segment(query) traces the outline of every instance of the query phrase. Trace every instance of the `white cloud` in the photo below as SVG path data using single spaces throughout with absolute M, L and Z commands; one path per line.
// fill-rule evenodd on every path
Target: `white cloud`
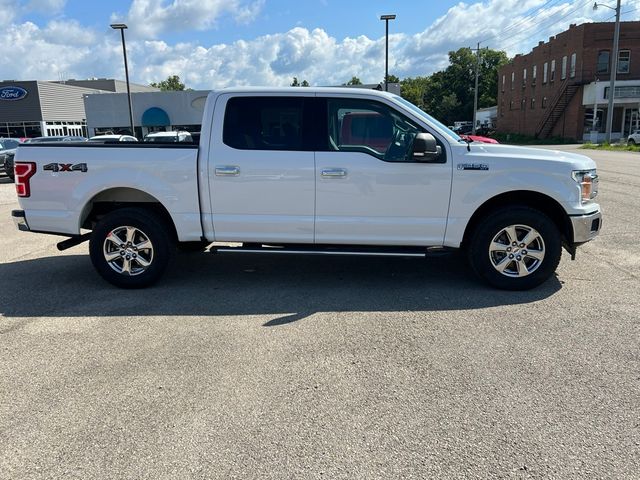
M 133 34 L 141 38 L 157 38 L 162 32 L 169 32 L 191 30 L 204 30 L 214 27 L 219 19 L 226 14 L 232 17 L 236 22 L 244 24 L 251 22 L 260 12 L 264 4 L 264 0 L 173 0 L 170 4 L 165 0 L 133 0 L 125 19 Z M 112 14 L 111 21 L 123 21 L 122 16 L 118 14 Z
M 40 13 L 56 14 L 62 11 L 65 5 L 67 0 L 29 0 L 26 7 L 30 11 L 36 11 Z
M 191 43 L 169 44 L 152 36 L 131 35 L 127 41 L 132 82 L 145 83 L 161 80 L 176 73 L 192 88 L 216 88 L 234 85 L 288 85 L 294 75 L 315 85 L 342 84 L 355 75 L 367 84 L 382 81 L 384 70 L 384 37 L 373 39 L 363 36 L 336 39 L 320 28 L 310 30 L 297 27 L 288 31 L 235 42 L 208 46 Z M 592 12 L 592 1 L 580 0 L 556 4 L 530 17 L 523 16 L 544 4 L 544 0 L 491 0 L 483 3 L 458 4 L 421 33 L 410 35 L 399 33 L 390 36 L 390 72 L 400 77 L 426 75 L 447 66 L 447 51 L 474 45 L 479 40 L 488 40 L 483 44 L 493 48 L 507 48 L 509 55 L 528 51 L 539 42 L 567 28 L 569 24 L 608 18 L 613 12 L 603 9 Z M 54 19 L 41 27 L 30 22 L 12 23 L 0 30 L 0 43 L 11 46 L 4 51 L 2 78 L 43 79 L 56 79 L 62 74 L 69 78 L 108 77 L 123 78 L 120 38 L 111 31 L 95 32 L 74 20 Z M 175 0 L 171 5 L 165 3 L 157 17 L 149 21 L 154 32 L 178 26 L 193 14 L 195 2 Z M 195 27 L 206 28 L 227 11 L 221 2 L 204 0 L 211 7 Z M 243 5 L 231 13 L 237 21 L 248 18 L 241 9 L 261 8 L 261 2 L 246 2 L 230 0 L 227 4 Z M 624 20 L 640 19 L 640 0 L 629 0 L 624 3 L 623 12 L 637 9 L 624 16 Z M 131 6 L 141 15 L 151 7 L 151 0 L 138 0 Z M 170 24 L 165 17 L 170 11 L 183 20 Z M 479 21 L 491 17 L 491 22 Z

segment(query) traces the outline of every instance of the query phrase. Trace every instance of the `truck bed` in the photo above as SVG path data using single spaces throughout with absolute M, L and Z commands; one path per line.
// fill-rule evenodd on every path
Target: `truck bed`
M 202 234 L 197 176 L 198 144 L 100 143 L 84 142 L 76 143 L 66 142 L 59 144 L 27 144 L 19 146 L 16 156 L 16 162 L 33 162 L 36 166 L 36 172 L 30 180 L 30 196 L 20 200 L 31 230 L 67 235 L 78 235 L 85 216 L 96 202 L 108 201 L 117 192 L 120 199 L 124 191 L 127 198 L 134 202 L 155 201 L 163 205 L 175 223 L 180 241 L 198 240 Z

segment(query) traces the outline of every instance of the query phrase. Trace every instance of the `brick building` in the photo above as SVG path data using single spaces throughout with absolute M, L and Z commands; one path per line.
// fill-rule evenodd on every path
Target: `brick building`
M 606 126 L 614 26 L 612 22 L 571 25 L 569 29 L 544 42 L 540 42 L 529 54 L 516 56 L 511 62 L 499 70 L 498 87 L 498 108 L 497 131 L 501 133 L 516 133 L 543 138 L 555 136 L 580 140 L 603 140 Z M 621 22 L 612 135 L 612 139 L 624 137 L 632 130 L 640 127 L 640 21 L 630 22 Z M 594 105 L 596 112 L 595 131 L 593 119 Z

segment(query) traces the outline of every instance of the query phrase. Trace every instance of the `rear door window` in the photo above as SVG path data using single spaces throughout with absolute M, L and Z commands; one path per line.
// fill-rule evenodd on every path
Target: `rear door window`
M 298 97 L 273 97 L 237 97 L 229 99 L 226 107 L 223 131 L 223 142 L 230 147 L 242 150 L 259 150 L 310 151 L 314 150 L 314 134 L 308 112 L 305 116 L 305 104 L 310 104 L 312 98 Z

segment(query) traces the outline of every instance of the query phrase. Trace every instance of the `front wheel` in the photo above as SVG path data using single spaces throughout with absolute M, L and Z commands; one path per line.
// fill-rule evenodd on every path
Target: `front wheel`
M 143 288 L 155 283 L 165 270 L 170 257 L 171 245 L 165 224 L 159 217 L 150 211 L 134 208 L 124 208 L 109 213 L 98 222 L 91 235 L 89 248 L 91 260 L 98 273 L 107 281 L 121 288 Z
M 629 139 L 628 141 L 628 145 L 630 146 L 634 146 L 636 143 L 633 139 Z
M 498 210 L 491 214 L 477 226 L 471 237 L 468 250 L 468 258 L 474 272 L 494 287 L 509 290 L 526 290 L 536 287 L 548 279 L 556 269 L 560 261 L 562 245 L 560 232 L 552 220 L 542 212 L 528 207 L 514 207 Z

